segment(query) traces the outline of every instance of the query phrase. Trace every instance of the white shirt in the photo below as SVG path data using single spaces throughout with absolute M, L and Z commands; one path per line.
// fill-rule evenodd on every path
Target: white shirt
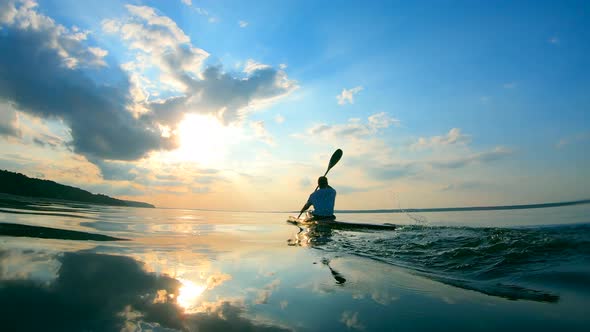
M 307 201 L 314 206 L 313 214 L 321 216 L 332 216 L 334 213 L 334 207 L 336 195 L 336 191 L 331 187 L 320 189 L 312 193 Z

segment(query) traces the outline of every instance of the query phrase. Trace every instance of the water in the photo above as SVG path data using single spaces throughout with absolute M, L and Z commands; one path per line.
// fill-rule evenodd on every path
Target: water
M 449 329 L 495 331 L 499 329 L 584 330 L 590 321 L 587 309 L 590 304 L 590 205 L 499 211 L 458 211 L 391 213 L 340 213 L 339 219 L 363 223 L 392 223 L 400 226 L 395 231 L 345 230 L 322 227 L 300 228 L 285 222 L 289 213 L 223 212 L 173 209 L 120 208 L 45 201 L 30 201 L 2 196 L 0 203 L 0 255 L 0 309 L 4 331 L 141 331 L 223 331 L 227 330 L 304 331 L 376 331 Z M 80 241 L 89 234 L 99 234 L 130 241 Z M 7 224 L 34 226 L 19 233 L 7 233 Z M 80 233 L 52 232 L 38 227 L 75 231 Z

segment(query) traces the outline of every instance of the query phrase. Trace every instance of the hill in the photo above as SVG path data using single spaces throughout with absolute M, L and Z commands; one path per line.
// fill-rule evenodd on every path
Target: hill
M 4 170 L 0 170 L 0 193 L 24 196 L 55 199 L 75 201 L 89 203 L 116 206 L 145 207 L 154 208 L 155 206 L 147 203 L 141 202 L 122 200 L 114 198 L 101 194 L 93 194 L 85 190 L 78 188 L 57 183 L 53 181 L 30 178 L 22 174 Z

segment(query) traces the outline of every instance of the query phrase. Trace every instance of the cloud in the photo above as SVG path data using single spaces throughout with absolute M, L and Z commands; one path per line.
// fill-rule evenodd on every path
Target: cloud
M 38 145 L 42 147 L 46 147 L 47 146 L 52 148 L 56 148 L 64 144 L 64 141 L 59 137 L 53 135 L 41 133 L 42 134 L 38 134 L 38 136 L 33 138 L 33 142 Z
M 6 103 L 0 103 L 0 136 L 22 137 L 22 132 L 19 125 L 19 121 L 17 113 L 11 105 Z
M 284 123 L 285 119 L 282 115 L 278 114 L 277 114 L 274 119 L 276 123 L 280 124 Z
M 158 15 L 154 8 L 143 6 L 125 5 L 130 15 L 127 20 L 119 20 L 107 19 L 102 22 L 103 30 L 108 33 L 119 35 L 121 39 L 127 43 L 130 50 L 136 51 L 139 56 L 127 67 L 136 69 L 155 70 L 159 73 L 158 81 L 162 83 L 154 88 L 159 89 L 165 87 L 182 90 L 186 90 L 192 81 L 191 76 L 199 75 L 203 61 L 210 55 L 200 48 L 193 47 L 190 42 L 190 37 L 183 32 L 172 19 L 165 16 Z
M 192 5 L 192 0 L 181 0 L 185 5 L 190 6 Z
M 37 11 L 36 2 L 14 0 L 0 3 L 0 89 L 0 98 L 15 109 L 1 112 L 0 136 L 19 136 L 17 111 L 45 119 L 60 119 L 69 130 L 70 141 L 64 144 L 74 152 L 84 156 L 101 168 L 103 174 L 118 173 L 106 166 L 115 161 L 133 161 L 146 157 L 153 151 L 175 149 L 179 144 L 174 129 L 187 113 L 213 114 L 226 123 L 243 120 L 248 113 L 288 94 L 296 88 L 295 82 L 289 79 L 283 70 L 251 62 L 245 73 L 225 73 L 220 66 L 204 67 L 204 61 L 210 56 L 207 52 L 192 45 L 190 38 L 169 18 L 150 7 L 127 5 L 128 17 L 124 19 L 104 20 L 102 26 L 105 32 L 118 35 L 126 44 L 134 60 L 121 66 L 107 65 L 105 59 L 109 52 L 94 45 L 89 45 L 89 32 L 75 27 L 67 28 Z M 33 139 L 36 144 L 50 146 L 52 143 L 36 135 Z M 132 178 L 120 170 L 123 178 Z M 153 96 L 167 96 L 159 99 Z
M 283 70 L 249 60 L 244 68 L 245 78 L 243 73 L 233 74 L 224 72 L 221 66 L 204 67 L 204 61 L 210 56 L 207 52 L 192 45 L 190 38 L 170 18 L 158 14 L 155 9 L 149 7 L 126 5 L 130 15 L 126 20 L 103 20 L 103 30 L 109 33 L 117 34 L 127 45 L 130 51 L 136 53 L 135 60 L 126 66 L 134 75 L 143 78 L 134 81 L 136 91 L 146 91 L 149 96 L 162 91 L 168 91 L 169 97 L 150 101 L 142 105 L 144 109 L 141 116 L 173 128 L 187 113 L 194 113 L 214 115 L 225 123 L 242 120 L 248 111 L 287 95 L 297 87 L 295 82 L 289 79 Z M 157 75 L 157 80 L 149 79 L 153 74 Z M 140 99 L 144 94 L 139 93 Z
M 377 113 L 372 115 L 368 117 L 368 122 L 370 127 L 374 129 L 379 129 L 386 128 L 392 125 L 399 125 L 400 121 L 397 119 L 391 117 L 385 112 L 380 112 L 382 113 Z
M 250 122 L 250 127 L 254 132 L 254 137 L 262 141 L 271 146 L 275 146 L 276 145 L 273 139 L 266 129 L 263 121 L 259 120 L 261 121 L 254 121 Z
M 104 56 L 106 56 L 108 52 L 97 47 L 85 47 L 81 42 L 87 39 L 88 31 L 81 31 L 77 28 L 69 29 L 60 24 L 56 24 L 54 20 L 36 11 L 37 3 L 33 1 L 26 1 L 8 0 L 0 4 L 0 12 L 4 13 L 0 18 L 0 25 L 15 30 L 24 31 L 30 34 L 41 34 L 43 37 L 43 48 L 54 51 L 62 59 L 61 64 L 68 68 L 75 68 L 81 66 L 105 66 Z
M 513 153 L 511 150 L 504 147 L 497 147 L 490 151 L 483 152 L 474 154 L 464 157 L 454 159 L 439 161 L 433 161 L 429 163 L 432 168 L 439 169 L 450 169 L 461 168 L 472 164 L 481 163 L 486 163 L 496 161 L 505 158 Z
M 554 45 L 556 45 L 560 43 L 560 39 L 558 37 L 554 36 L 548 39 L 548 42 Z
M 240 28 L 244 28 L 248 26 L 250 24 L 246 21 L 240 20 L 238 23 Z
M 232 276 L 228 274 L 218 273 L 220 274 L 215 274 L 208 277 L 206 281 L 206 286 L 208 290 L 210 290 L 220 285 L 226 281 L 231 280 Z
M 438 146 L 443 146 L 459 144 L 467 144 L 471 142 L 471 136 L 469 135 L 462 134 L 460 128 L 452 128 L 446 135 L 440 136 L 434 136 L 429 138 L 421 137 L 418 140 L 418 141 L 411 145 L 411 148 L 418 149 L 440 147 Z
M 257 104 L 263 104 L 285 96 L 296 88 L 295 83 L 289 80 L 284 72 L 269 68 L 255 70 L 246 78 L 238 78 L 223 72 L 220 67 L 209 67 L 202 74 L 203 80 L 193 80 L 187 95 L 179 97 L 174 97 L 161 101 L 154 102 L 149 105 L 156 119 L 165 124 L 172 125 L 176 122 L 180 121 L 185 113 L 212 114 L 227 124 L 242 120 L 249 111 L 256 108 Z
M 490 151 L 475 153 L 465 156 L 457 157 L 445 160 L 431 160 L 411 161 L 403 163 L 386 163 L 369 167 L 368 174 L 375 179 L 382 181 L 403 178 L 412 177 L 430 170 L 442 170 L 457 169 L 476 164 L 483 164 L 497 161 L 506 158 L 514 152 L 504 147 L 497 147 Z M 444 191 L 454 189 L 453 185 L 441 189 Z
M 75 152 L 89 157 L 119 160 L 135 160 L 144 156 L 152 150 L 167 149 L 175 146 L 175 140 L 162 138 L 156 124 L 145 119 L 139 120 L 126 110 L 130 101 L 127 76 L 117 69 L 110 69 L 111 75 L 118 78 L 118 85 L 99 85 L 85 75 L 84 67 L 102 68 L 104 63 L 95 51 L 89 51 L 83 42 L 87 38 L 76 29 L 70 30 L 56 23 L 50 18 L 38 13 L 30 2 L 20 3 L 10 1 L 3 3 L 0 12 L 6 13 L 2 17 L 0 23 L 6 31 L 0 35 L 0 99 L 8 100 L 17 110 L 42 118 L 60 118 L 69 126 L 72 140 L 69 144 Z
M 136 179 L 138 175 L 139 171 L 134 164 L 124 162 L 108 161 L 95 158 L 90 160 L 89 160 L 98 167 L 104 180 L 118 180 L 131 181 Z
M 358 318 L 358 312 L 353 313 L 349 311 L 346 311 L 342 313 L 341 317 L 340 322 L 344 323 L 349 329 L 361 330 L 365 329 L 364 325 L 361 324 Z
M 358 93 L 363 90 L 363 86 L 357 86 L 357 87 L 347 90 L 348 89 L 343 89 L 340 95 L 337 96 L 338 104 L 341 105 L 345 105 L 346 103 L 353 104 L 354 102 L 354 95 Z
M 351 138 L 359 138 L 376 134 L 379 130 L 387 128 L 393 124 L 398 124 L 399 120 L 391 117 L 386 112 L 382 112 L 369 116 L 366 123 L 361 122 L 361 120 L 356 118 L 349 119 L 348 123 L 344 124 L 329 125 L 325 124 L 319 124 L 314 126 L 307 130 L 307 136 L 320 136 L 332 138 L 342 138 L 346 137 Z

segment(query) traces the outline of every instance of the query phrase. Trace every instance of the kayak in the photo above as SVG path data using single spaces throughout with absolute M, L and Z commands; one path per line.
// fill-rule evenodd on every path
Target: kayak
M 329 227 L 334 229 L 353 230 L 360 230 L 364 229 L 371 230 L 386 230 L 390 231 L 395 230 L 397 226 L 392 224 L 369 224 L 335 220 L 335 218 L 331 218 L 326 220 L 316 220 L 312 218 L 298 218 L 290 216 L 286 222 L 302 227 Z

